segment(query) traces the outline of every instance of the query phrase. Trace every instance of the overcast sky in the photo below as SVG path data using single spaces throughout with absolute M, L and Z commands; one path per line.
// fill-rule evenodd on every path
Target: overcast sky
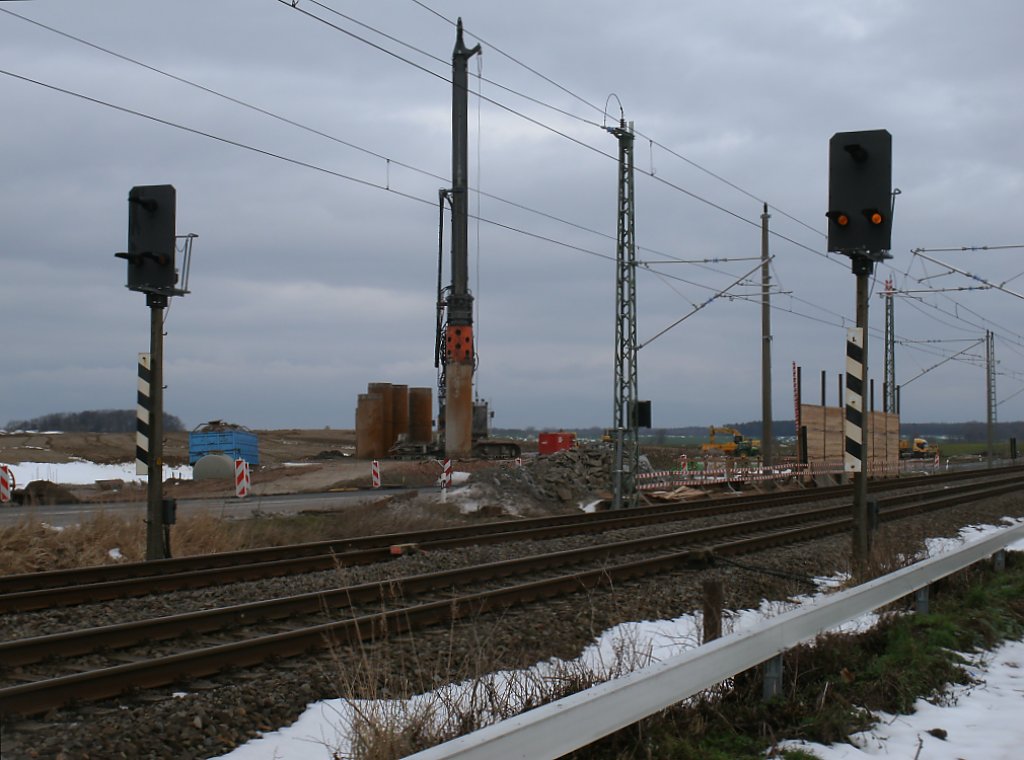
M 993 247 L 1024 244 L 1019 203 L 1024 192 L 1023 5 L 1007 2 L 900 1 L 679 3 L 666 1 L 461 3 L 444 0 L 383 0 L 377 3 L 250 0 L 147 2 L 127 0 L 0 2 L 0 326 L 0 423 L 60 411 L 134 407 L 137 353 L 149 348 L 149 315 L 143 295 L 126 289 L 127 198 L 133 185 L 173 184 L 177 191 L 177 232 L 196 234 L 188 296 L 173 298 L 166 320 L 166 408 L 190 427 L 215 417 L 256 428 L 353 426 L 357 396 L 372 381 L 436 387 L 433 357 L 438 241 L 438 189 L 450 185 L 450 66 L 456 16 L 484 52 L 470 61 L 470 177 L 471 181 L 470 278 L 477 305 L 478 395 L 491 401 L 496 426 L 550 428 L 612 424 L 617 143 L 602 127 L 624 115 L 636 128 L 636 241 L 643 268 L 638 275 L 638 337 L 642 344 L 757 266 L 762 200 L 772 206 L 774 417 L 793 418 L 792 363 L 803 366 L 805 401 L 819 402 L 819 372 L 828 370 L 828 403 L 834 404 L 846 333 L 855 315 L 855 281 L 846 258 L 824 253 L 829 139 L 834 132 L 885 128 L 893 134 L 893 184 L 902 191 L 895 208 L 892 260 L 878 269 L 871 300 L 870 364 L 881 409 L 883 281 L 891 276 L 902 293 L 895 299 L 898 371 L 905 421 L 985 419 L 984 344 L 968 348 L 994 330 L 1000 421 L 1024 418 L 1024 292 L 1024 249 Z M 655 427 L 720 424 L 761 418 L 761 307 L 749 298 L 719 298 L 639 351 L 639 396 L 653 401 Z M 980 287 L 982 280 L 1006 288 L 923 293 L 926 289 Z M 207 134 L 202 135 L 109 107 L 96 100 Z M 972 279 L 911 253 L 911 249 L 980 278 Z M 756 295 L 760 286 L 740 284 L 730 295 Z M 919 377 L 920 372 L 967 348 L 966 353 Z M 289 124 L 219 95 L 269 111 Z M 707 264 L 657 262 L 731 259 Z

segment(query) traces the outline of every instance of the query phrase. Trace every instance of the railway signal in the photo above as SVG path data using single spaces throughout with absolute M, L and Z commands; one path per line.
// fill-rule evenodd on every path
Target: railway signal
M 860 254 L 879 261 L 891 247 L 892 141 L 890 133 L 884 129 L 863 131 L 836 133 L 829 142 L 829 161 L 828 250 L 853 256 Z
M 168 295 L 184 295 L 177 287 L 175 223 L 176 209 L 176 191 L 172 185 L 136 186 L 131 189 L 128 199 L 129 205 L 128 251 L 114 255 L 127 260 L 127 288 L 140 292 Z
M 169 525 L 173 523 L 173 510 L 166 509 L 162 493 L 163 461 L 162 456 L 163 420 L 163 316 L 170 297 L 187 295 L 188 275 L 194 234 L 184 235 L 183 274 L 180 285 L 176 257 L 177 250 L 176 221 L 176 189 L 171 185 L 134 186 L 129 193 L 128 250 L 114 255 L 127 260 L 127 287 L 131 290 L 146 293 L 146 304 L 150 311 L 150 353 L 146 354 L 145 371 L 140 357 L 138 422 L 139 442 L 146 441 L 145 451 L 138 447 L 146 459 L 138 458 L 148 475 L 147 498 L 147 560 L 170 558 Z M 148 392 L 143 395 L 143 379 Z
M 829 183 L 827 248 L 850 256 L 852 272 L 856 275 L 856 327 L 847 345 L 848 364 L 846 382 L 849 400 L 845 412 L 846 447 L 845 468 L 854 476 L 852 555 L 856 574 L 861 575 L 866 568 L 872 540 L 867 493 L 868 467 L 864 460 L 870 461 L 868 418 L 863 412 L 863 381 L 868 375 L 868 307 L 869 279 L 876 263 L 889 257 L 893 195 L 892 184 L 892 137 L 886 129 L 835 133 L 829 141 Z

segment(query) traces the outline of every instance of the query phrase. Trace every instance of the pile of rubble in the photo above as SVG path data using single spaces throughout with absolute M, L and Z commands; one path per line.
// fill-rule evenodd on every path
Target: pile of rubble
M 559 503 L 565 505 L 576 505 L 582 502 L 611 498 L 612 484 L 611 479 L 613 451 L 609 446 L 593 444 L 523 460 L 522 466 L 504 467 L 493 472 L 493 484 L 504 496 L 519 496 L 539 504 Z

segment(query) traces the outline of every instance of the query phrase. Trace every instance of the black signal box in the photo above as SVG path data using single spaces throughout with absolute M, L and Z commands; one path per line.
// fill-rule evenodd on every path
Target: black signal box
M 828 250 L 849 255 L 863 255 L 880 261 L 891 248 L 892 179 L 892 139 L 888 130 L 870 130 L 866 131 L 836 133 L 830 140 L 829 151 Z
M 129 194 L 128 252 L 115 254 L 128 260 L 127 287 L 132 290 L 149 293 L 168 295 L 183 294 L 177 287 L 178 278 L 175 259 L 176 192 L 172 185 L 134 186 Z

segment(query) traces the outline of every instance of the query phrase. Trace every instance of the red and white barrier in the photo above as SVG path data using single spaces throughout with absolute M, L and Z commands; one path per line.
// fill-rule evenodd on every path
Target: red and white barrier
M 839 474 L 843 473 L 842 462 L 806 465 L 795 463 L 780 464 L 773 467 L 751 466 L 720 466 L 689 470 L 680 457 L 682 467 L 678 470 L 641 473 L 637 475 L 637 490 L 661 490 L 683 486 L 697 488 L 717 484 L 787 480 L 794 477 L 827 474 Z
M 251 488 L 251 477 L 249 463 L 243 459 L 235 459 L 235 475 L 236 497 L 243 498 L 247 496 Z
M 442 471 L 440 481 L 440 485 L 443 490 L 450 489 L 452 484 L 452 464 L 450 459 L 445 459 L 442 464 Z
M 11 501 L 13 491 L 15 487 L 15 479 L 13 471 L 7 465 L 0 465 L 0 503 L 7 503 Z
M 381 486 L 380 462 L 377 460 L 373 460 L 371 464 L 371 482 L 372 488 L 380 488 Z

